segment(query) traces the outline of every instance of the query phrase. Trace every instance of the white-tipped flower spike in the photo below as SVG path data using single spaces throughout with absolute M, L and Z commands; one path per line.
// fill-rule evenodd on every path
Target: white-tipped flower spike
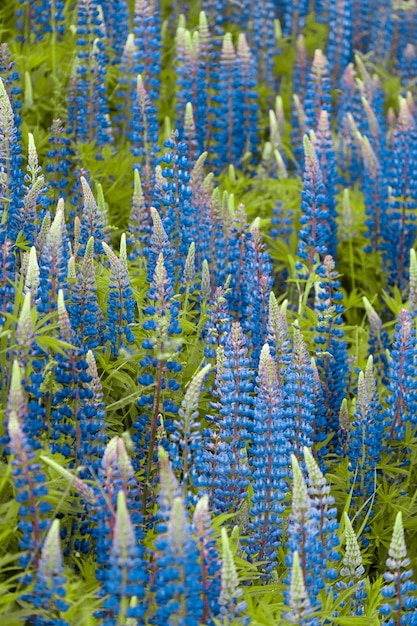
M 67 280 L 71 283 L 72 283 L 76 282 L 77 278 L 76 270 L 75 257 L 71 256 L 68 261 L 67 278 Z
M 22 374 L 21 369 L 17 360 L 14 360 L 12 367 L 12 374 L 10 387 L 8 396 L 6 413 L 8 414 L 15 413 L 19 420 L 24 418 L 27 413 L 27 402 L 22 383 Z
M 195 243 L 191 241 L 187 255 L 185 264 L 184 269 L 183 279 L 187 287 L 191 287 L 193 283 L 195 276 Z
M 166 451 L 160 446 L 158 449 L 158 456 L 160 471 L 160 490 L 158 498 L 160 510 L 160 514 L 167 520 L 175 498 L 181 497 L 181 493 L 178 481 L 174 474 Z
M 70 322 L 64 299 L 64 293 L 62 289 L 58 290 L 57 305 L 58 313 L 60 328 L 60 333 L 63 339 L 67 342 L 71 344 L 74 342 L 74 334 Z
M 179 415 L 183 418 L 184 422 L 183 428 L 184 433 L 188 433 L 192 425 L 192 423 L 198 415 L 199 399 L 202 385 L 206 376 L 211 369 L 211 365 L 207 364 L 202 370 L 195 375 L 191 381 L 188 387 L 183 400 L 182 399 L 181 407 L 179 410 Z
M 324 476 L 316 462 L 309 448 L 305 446 L 303 449 L 305 461 L 308 473 L 309 483 L 308 493 L 312 496 L 327 496 L 330 492 L 330 488 Z
M 293 554 L 289 600 L 289 605 L 292 611 L 285 614 L 285 617 L 290 623 L 298 625 L 304 623 L 304 620 L 312 610 L 311 604 L 307 594 L 298 552 L 296 550 Z
M 346 512 L 344 512 L 345 534 L 345 544 L 346 542 L 345 554 L 343 560 L 343 566 L 341 569 L 341 575 L 347 577 L 351 580 L 357 580 L 361 578 L 365 571 L 365 569 L 362 564 L 362 558 L 357 538 L 349 518 Z
M 279 179 L 283 179 L 288 178 L 288 173 L 283 159 L 277 147 L 274 151 L 274 155 L 275 161 L 277 166 L 278 176 Z
M 308 494 L 307 487 L 296 457 L 292 453 L 291 460 L 293 476 L 292 499 L 292 512 L 295 518 L 298 520 L 304 517 L 310 507 L 310 499 Z
M 120 260 L 124 265 L 127 271 L 128 269 L 127 249 L 126 244 L 126 234 L 122 232 L 120 243 L 120 247 L 119 256 Z
M 30 250 L 25 280 L 24 288 L 23 290 L 25 294 L 29 293 L 33 299 L 38 288 L 40 283 L 40 271 L 37 258 L 37 254 L 35 246 L 32 246 Z
M 36 250 L 39 256 L 41 254 L 46 241 L 47 236 L 49 232 L 51 225 L 51 216 L 49 212 L 47 212 L 44 217 L 37 237 L 35 243 Z
M 223 526 L 221 530 L 222 554 L 221 589 L 219 603 L 225 613 L 232 616 L 235 612 L 234 605 L 236 600 L 241 594 L 237 572 L 226 529 Z
M 410 563 L 410 561 L 407 555 L 402 518 L 402 513 L 398 512 L 395 520 L 392 538 L 389 550 L 388 551 L 389 557 L 387 560 L 387 566 L 392 570 L 397 570 L 401 568 L 408 567 Z
M 342 214 L 341 235 L 342 239 L 347 240 L 351 239 L 356 233 L 354 231 L 354 217 L 350 200 L 350 194 L 349 189 L 344 189 L 343 193 L 342 210 Z
M 32 345 L 34 339 L 33 328 L 31 313 L 31 293 L 28 291 L 25 295 L 22 307 L 19 316 L 18 325 L 16 331 L 16 342 L 20 349 L 28 351 Z
M 62 575 L 63 563 L 60 539 L 60 523 L 58 519 L 54 519 L 46 536 L 42 549 L 38 569 L 38 576 L 45 581 L 49 581 L 52 586 L 55 582 L 54 577 Z
M 209 267 L 208 262 L 204 258 L 202 266 L 202 273 L 201 286 L 200 291 L 201 299 L 206 302 L 209 300 L 211 292 L 211 284 Z
M 417 312 L 417 263 L 416 252 L 413 248 L 410 251 L 409 282 L 409 299 L 410 309 L 414 316 Z
M 32 182 L 36 179 L 38 174 L 39 174 L 40 170 L 38 163 L 38 156 L 34 140 L 33 134 L 29 132 L 28 135 L 28 164 L 27 168 L 31 175 Z
M 135 536 L 134 529 L 126 503 L 126 496 L 123 490 L 120 490 L 117 495 L 117 510 L 113 538 L 113 544 L 112 551 L 116 554 L 122 563 L 126 563 L 128 561 L 130 552 L 134 549 L 135 543 Z

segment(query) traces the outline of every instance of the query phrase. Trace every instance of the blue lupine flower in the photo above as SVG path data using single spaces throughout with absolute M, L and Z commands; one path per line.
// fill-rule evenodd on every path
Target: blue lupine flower
M 327 215 L 327 219 L 329 234 L 327 246 L 329 254 L 334 257 L 336 253 L 337 242 L 338 244 L 336 217 L 337 219 L 336 202 L 336 194 L 335 183 L 337 179 L 335 155 L 327 111 L 323 110 L 320 113 L 317 129 L 313 137 L 313 143 L 317 158 L 320 165 L 323 178 L 324 191 L 324 195 L 326 199 Z
M 296 35 L 305 28 L 306 19 L 309 9 L 309 5 L 308 0 L 295 0 L 295 2 L 286 3 L 284 25 L 284 36 Z
M 220 611 L 219 600 L 221 587 L 220 574 L 221 564 L 217 547 L 211 527 L 211 520 L 208 505 L 208 496 L 202 496 L 198 501 L 195 508 L 192 523 L 192 529 L 200 555 L 199 561 L 202 573 L 202 584 L 203 590 L 204 610 L 202 618 L 202 623 L 212 624 L 212 617 L 216 617 Z
M 287 427 L 287 433 L 288 444 L 286 454 L 301 452 L 304 446 L 312 447 L 314 433 L 313 426 L 315 417 L 314 396 L 315 386 L 314 375 L 305 343 L 299 328 L 294 328 L 292 355 L 284 374 L 285 380 L 282 389 L 282 393 L 284 405 L 283 409 L 284 413 L 283 417 Z
M 311 605 L 315 607 L 319 604 L 318 595 L 324 587 L 328 592 L 337 576 L 334 564 L 339 560 L 340 556 L 336 550 L 339 544 L 337 532 L 339 527 L 336 517 L 337 511 L 327 483 L 308 449 L 304 447 L 304 457 L 308 472 L 308 487 L 306 484 L 295 456 L 292 456 L 293 484 L 293 496 L 292 513 L 290 517 L 288 547 L 290 552 L 287 556 L 287 564 L 291 565 L 294 552 L 299 553 L 303 577 Z
M 268 84 L 273 90 L 275 85 L 274 75 L 273 71 L 274 67 L 275 37 L 275 28 L 274 24 L 275 14 L 275 8 L 271 0 L 261 0 L 260 2 L 254 3 L 250 3 L 252 11 L 249 18 L 252 23 L 252 30 L 250 44 L 253 48 L 257 69 L 257 74 L 261 80 Z M 246 23 L 243 28 L 247 28 Z
M 84 351 L 77 346 L 77 340 L 71 327 L 70 321 L 65 306 L 63 291 L 59 289 L 58 296 L 58 312 L 60 327 L 60 339 L 76 347 L 67 350 L 65 354 L 57 354 L 54 370 L 55 379 L 58 388 L 51 398 L 51 426 L 52 452 L 60 452 L 67 458 L 76 458 L 81 465 L 88 464 L 90 456 L 89 442 L 97 432 L 96 416 L 89 402 L 93 397 L 93 391 L 87 386 L 91 381 L 91 376 L 87 373 L 88 365 L 84 357 Z
M 102 616 L 102 626 L 113 626 L 124 623 L 126 619 L 134 618 L 136 624 L 144 624 L 143 618 L 147 607 L 144 602 L 145 588 L 148 578 L 142 557 L 141 550 L 138 545 L 135 529 L 130 516 L 126 500 L 126 493 L 121 489 L 117 494 L 117 510 L 113 534 L 112 544 L 105 578 L 103 582 L 103 591 L 109 595 L 103 602 L 104 614 Z M 135 603 L 131 603 L 132 597 L 136 599 Z
M 62 289 L 65 293 L 67 289 L 67 273 L 69 257 L 69 241 L 65 224 L 64 203 L 61 198 L 58 203 L 54 219 L 45 240 L 39 260 L 39 285 L 36 294 L 36 304 L 39 312 L 47 313 L 56 308 L 58 290 Z
M 301 101 L 304 101 L 308 75 L 309 71 L 308 64 L 308 58 L 304 35 L 302 33 L 298 35 L 296 41 L 295 56 L 293 72 L 293 93 L 298 95 Z
M 35 458 L 35 454 L 30 446 L 24 433 L 20 422 L 21 416 L 13 409 L 8 416 L 8 433 L 10 440 L 10 450 L 13 456 L 11 463 L 13 476 L 17 492 L 16 500 L 19 504 L 19 521 L 18 525 L 21 535 L 18 546 L 23 553 L 19 559 L 20 566 L 26 570 L 30 563 L 38 564 L 43 535 L 48 526 L 48 520 L 44 518 L 50 512 L 51 506 L 46 499 L 48 492 L 45 484 L 46 478 Z M 31 575 L 25 571 L 24 579 L 25 584 L 31 581 Z
M 42 2 L 36 2 L 36 0 L 30 0 L 27 2 L 20 0 L 18 8 L 16 10 L 16 25 L 20 33 L 18 37 L 18 41 L 25 41 L 27 36 L 29 41 L 33 34 L 36 42 L 42 41 L 45 36 L 53 32 L 52 27 L 53 23 L 54 29 L 58 34 L 62 34 L 65 30 L 64 21 L 64 14 L 65 2 L 62 0 L 42 0 Z
M 395 23 L 395 14 L 393 10 L 392 0 L 377 0 L 375 7 L 375 13 L 370 20 L 370 27 L 369 50 L 372 50 L 376 63 L 382 63 L 386 58 L 390 51 Z M 358 30 L 358 36 L 354 42 L 354 48 L 356 48 L 356 41 L 362 39 L 363 29 L 361 26 Z M 365 11 L 366 6 L 360 5 Z M 401 55 L 395 55 L 397 59 Z M 380 36 L 383 32 L 383 37 Z
M 94 240 L 91 236 L 86 245 L 82 264 L 80 270 L 77 274 L 76 281 L 71 290 L 71 301 L 68 308 L 71 324 L 80 345 L 84 345 L 89 349 L 96 348 L 99 344 L 102 332 L 103 321 L 101 311 L 99 307 L 96 293 L 97 289 L 95 277 L 94 262 Z
M 118 63 L 122 54 L 128 34 L 129 20 L 129 8 L 127 0 L 114 0 L 111 2 L 104 2 L 102 5 L 104 15 L 106 35 L 112 46 L 115 56 L 115 62 Z
M 380 379 L 385 386 L 388 383 L 387 376 L 388 367 L 389 365 L 386 353 L 389 348 L 390 344 L 389 336 L 387 331 L 383 326 L 381 319 L 366 297 L 363 298 L 364 305 L 369 321 L 369 346 L 368 353 L 373 356 L 373 361 L 376 372 L 376 378 Z
M 134 343 L 134 336 L 132 331 L 130 325 L 134 323 L 135 311 L 135 303 L 129 277 L 126 259 L 117 257 L 113 250 L 103 241 L 102 246 L 107 256 L 110 266 L 109 293 L 108 298 L 106 339 L 111 341 L 112 351 L 115 356 L 122 347 L 127 349 L 127 344 Z
M 20 141 L 20 134 L 17 129 L 12 105 L 4 84 L 0 78 L 0 134 L 2 138 L 0 149 L 0 167 L 3 172 L 0 183 L 0 218 L 2 226 L 0 232 L 0 242 L 3 246 L 6 234 L 14 243 L 21 227 L 23 201 L 22 197 L 24 188 L 23 183 L 23 174 L 21 170 L 22 161 Z
M 322 171 L 316 153 L 314 145 L 306 134 L 304 138 L 305 166 L 303 180 L 302 202 L 301 203 L 302 215 L 300 219 L 301 229 L 299 233 L 297 256 L 306 263 L 310 275 L 317 254 L 321 259 L 328 253 L 331 235 L 328 206 Z M 302 270 L 302 263 L 297 263 L 297 269 Z
M 152 283 L 147 294 L 148 304 L 143 311 L 147 317 L 143 325 L 147 335 L 141 346 L 146 350 L 144 357 L 140 360 L 141 372 L 137 382 L 146 387 L 152 387 L 152 392 L 141 396 L 138 402 L 140 414 L 134 423 L 135 431 L 133 438 L 135 442 L 137 462 L 141 462 L 147 450 L 148 462 L 154 452 L 157 428 L 161 425 L 161 412 L 170 414 L 164 417 L 164 426 L 167 431 L 172 431 L 172 417 L 178 413 L 179 407 L 174 392 L 181 388 L 177 378 L 182 369 L 178 353 L 181 348 L 181 340 L 179 336 L 182 332 L 178 322 L 178 312 L 179 302 L 173 298 L 172 280 L 168 277 L 164 262 L 164 257 L 162 252 L 158 258 Z M 152 468 L 148 464 L 148 471 Z
M 155 594 L 156 608 L 152 623 L 158 626 L 164 626 L 174 618 L 186 626 L 190 626 L 201 622 L 204 609 L 204 603 L 202 597 L 203 590 L 201 568 L 198 562 L 199 552 L 196 542 L 191 533 L 191 529 L 182 500 L 178 493 L 178 485 L 172 473 L 166 453 L 160 449 L 161 473 L 161 488 L 159 496 L 160 509 L 159 514 L 161 521 L 157 525 L 158 534 L 155 543 L 155 555 L 157 567 L 152 587 Z
M 351 0 L 342 0 L 342 2 L 334 3 L 330 3 L 329 28 L 329 33 L 328 44 L 326 53 L 329 60 L 329 71 L 335 78 L 336 82 L 353 58 L 352 41 L 353 6 Z
M 339 289 L 340 284 L 333 259 L 328 254 L 321 265 L 317 270 L 317 274 L 323 278 L 316 286 L 316 298 L 315 309 L 317 313 L 318 323 L 314 340 L 317 346 L 316 358 L 317 366 L 322 384 L 325 402 L 326 418 L 326 433 L 335 432 L 331 444 L 338 447 L 339 412 L 342 401 L 346 393 L 347 377 L 349 368 L 348 363 L 347 343 L 344 337 L 344 332 L 342 328 L 344 308 L 341 303 L 343 296 Z
M 261 562 L 261 570 L 268 575 L 275 566 L 277 558 L 277 550 L 280 544 L 282 515 L 284 508 L 282 502 L 288 490 L 287 480 L 289 473 L 291 447 L 288 440 L 287 424 L 284 418 L 281 392 L 278 381 L 275 363 L 270 353 L 269 346 L 265 343 L 260 355 L 254 411 L 254 422 L 252 438 L 248 454 L 250 464 L 252 468 L 252 478 L 251 482 L 253 493 L 251 498 L 248 545 L 248 550 L 251 555 L 257 555 L 256 560 Z
M 400 108 L 398 122 L 391 139 L 390 168 L 391 201 L 387 213 L 387 225 L 385 233 L 385 265 L 388 270 L 390 284 L 397 284 L 400 288 L 405 287 L 408 281 L 407 269 L 408 270 L 406 254 L 413 244 L 417 231 L 415 210 L 417 206 L 417 133 L 416 126 L 405 99 L 400 98 Z
M 149 203 L 155 180 L 155 167 L 159 161 L 158 157 L 159 149 L 158 143 L 159 137 L 159 126 L 157 118 L 157 111 L 149 96 L 142 79 L 142 75 L 138 74 L 136 82 L 136 89 L 134 93 L 133 104 L 131 108 L 131 119 L 128 128 L 127 135 L 131 143 L 131 148 L 132 154 L 138 159 L 134 167 L 139 170 L 144 191 L 145 197 Z
M 138 69 L 137 73 L 143 74 L 146 78 L 146 82 L 149 86 L 149 94 L 152 101 L 157 101 L 159 96 L 162 45 L 161 44 L 161 25 L 159 4 L 158 0 L 151 2 L 148 0 L 135 0 L 134 6 L 133 31 L 135 38 L 136 53 L 135 64 Z
M 68 102 L 68 118 L 69 132 L 73 139 L 80 142 L 95 142 L 98 147 L 113 141 L 111 130 L 105 80 L 107 58 L 104 43 L 105 30 L 98 4 L 85 0 L 79 0 L 77 15 L 77 55 L 72 72 Z
M 64 571 L 60 539 L 60 524 L 57 518 L 52 523 L 44 540 L 41 553 L 38 564 L 33 591 L 25 599 L 29 601 L 37 610 L 42 609 L 42 615 L 34 615 L 33 622 L 34 626 L 68 626 L 68 622 L 62 618 L 62 614 L 68 610 L 68 604 L 64 599 L 66 595 L 66 589 L 65 589 L 66 577 Z
M 84 255 L 85 247 L 90 237 L 94 237 L 94 252 L 98 255 L 102 253 L 102 242 L 109 240 L 105 235 L 105 226 L 103 216 L 99 208 L 89 185 L 85 177 L 81 175 L 80 179 L 83 195 L 83 201 L 81 217 L 81 227 L 79 241 L 80 248 L 76 251 Z
M 236 128 L 240 130 L 234 133 L 233 160 L 237 164 L 249 151 L 254 156 L 257 151 L 258 139 L 257 135 L 258 125 L 258 95 L 255 89 L 257 85 L 257 74 L 254 60 L 244 34 L 240 34 L 238 40 L 236 62 L 236 71 L 238 78 L 236 84 L 236 116 L 235 120 Z M 268 45 L 263 36 L 262 27 L 256 23 L 256 18 L 262 19 L 266 17 L 262 13 L 265 4 L 270 2 L 263 2 L 261 7 L 257 6 L 255 13 L 254 32 L 262 37 L 263 45 Z M 261 56 L 265 63 L 265 74 L 272 74 L 271 56 L 267 52 Z M 263 23 L 263 28 L 270 32 L 271 26 L 269 20 Z M 271 53 L 274 44 L 272 42 Z M 270 50 L 267 46 L 266 51 Z
M 417 421 L 416 413 L 417 399 L 416 364 L 415 360 L 416 344 L 413 320 L 409 311 L 402 309 L 399 314 L 395 328 L 390 363 L 388 371 L 388 390 L 389 394 L 386 400 L 388 406 L 384 414 L 387 431 L 387 435 L 390 439 L 403 440 L 407 423 L 410 423 L 411 427 L 415 428 Z
M 249 364 L 247 342 L 240 325 L 237 321 L 233 326 L 226 341 L 224 352 L 225 356 L 223 371 L 218 374 L 219 411 L 220 417 L 218 424 L 220 442 L 217 450 L 214 454 L 208 453 L 205 461 L 212 466 L 210 473 L 206 470 L 204 475 L 200 475 L 199 485 L 212 489 L 213 510 L 217 513 L 229 511 L 236 511 L 246 495 L 246 489 L 249 483 L 249 469 L 247 463 L 246 444 L 251 440 L 253 408 L 253 399 L 250 395 L 253 389 L 252 373 L 249 369 Z
M 306 128 L 309 130 L 314 130 L 318 123 L 320 114 L 323 110 L 328 112 L 330 119 L 332 105 L 331 94 L 331 86 L 329 74 L 329 68 L 327 60 L 320 49 L 316 49 L 309 76 L 304 104 L 304 109 L 306 117 Z

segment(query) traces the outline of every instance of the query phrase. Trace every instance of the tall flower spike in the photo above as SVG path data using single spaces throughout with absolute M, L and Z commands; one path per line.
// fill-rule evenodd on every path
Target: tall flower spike
M 239 610 L 238 601 L 243 592 L 239 587 L 239 581 L 232 551 L 230 545 L 226 529 L 223 526 L 221 530 L 222 558 L 221 589 L 219 598 L 220 612 L 223 618 L 231 621 L 238 616 Z
M 318 626 L 318 620 L 309 616 L 313 610 L 307 593 L 303 576 L 303 572 L 301 567 L 299 553 L 295 551 L 292 558 L 291 578 L 290 589 L 286 602 L 290 610 L 286 612 L 283 616 L 290 623 L 299 626 Z
M 202 446 L 200 427 L 198 420 L 199 412 L 199 398 L 202 385 L 211 368 L 209 363 L 199 372 L 192 379 L 188 387 L 178 413 L 180 419 L 174 421 L 174 431 L 171 435 L 172 444 L 170 448 L 171 456 L 174 466 L 182 469 L 184 497 L 191 478 L 196 472 L 194 465 L 195 461 L 194 457 L 196 450 L 200 450 Z
M 83 195 L 83 203 L 81 219 L 80 248 L 79 253 L 83 254 L 88 240 L 92 237 L 94 238 L 94 252 L 98 255 L 102 253 L 101 242 L 108 240 L 104 235 L 104 222 L 99 208 L 89 185 L 85 177 L 81 175 L 80 179 Z
M 137 543 L 137 538 L 127 505 L 125 492 L 121 489 L 117 495 L 117 510 L 113 533 L 113 538 L 108 567 L 103 585 L 103 591 L 107 592 L 108 596 L 103 603 L 105 611 L 103 624 L 112 624 L 116 618 L 118 624 L 127 624 L 130 617 L 141 621 L 145 613 L 146 608 L 143 601 L 147 582 L 147 574 Z M 137 602 L 132 603 L 134 597 Z
M 326 190 L 323 181 L 323 175 L 314 146 L 306 134 L 304 141 L 305 163 L 301 208 L 303 213 L 300 220 L 301 226 L 298 243 L 297 256 L 304 261 L 308 269 L 308 275 L 312 270 L 316 255 L 322 258 L 328 253 L 331 235 L 327 203 Z M 296 267 L 301 270 L 303 265 L 299 262 Z
M 134 336 L 130 326 L 134 321 L 135 303 L 127 269 L 123 261 L 119 259 L 111 248 L 103 241 L 102 246 L 110 264 L 109 295 L 108 310 L 107 329 L 106 338 L 111 342 L 113 354 L 117 354 L 121 347 L 127 348 L 126 344 L 134 343 Z
M 249 552 L 257 555 L 257 560 L 263 562 L 262 571 L 268 576 L 276 563 L 278 547 L 280 543 L 282 516 L 284 509 L 282 502 L 288 489 L 288 482 L 291 445 L 288 439 L 289 433 L 286 429 L 286 424 L 283 417 L 282 401 L 275 363 L 270 353 L 269 345 L 265 343 L 260 354 L 254 414 L 253 436 L 248 455 L 252 471 L 252 494 L 249 512 Z
M 383 587 L 381 592 L 383 597 L 387 599 L 386 603 L 379 607 L 379 611 L 383 616 L 388 618 L 394 616 L 383 623 L 387 624 L 396 623 L 400 624 L 407 623 L 411 625 L 417 623 L 416 615 L 417 601 L 417 585 L 412 581 L 413 571 L 410 567 L 410 560 L 407 555 L 402 518 L 402 513 L 398 512 L 395 520 L 392 538 L 386 562 L 388 570 L 383 576 L 387 584 Z M 402 619 L 406 616 L 405 620 Z
M 94 238 L 90 237 L 85 248 L 82 264 L 71 293 L 71 305 L 68 307 L 72 326 L 76 335 L 80 345 L 85 344 L 88 349 L 93 349 L 98 346 L 101 334 L 101 328 L 103 324 L 102 314 L 99 308 L 96 292 L 97 290 L 95 277 L 94 258 Z
M 60 523 L 57 518 L 52 522 L 43 544 L 36 574 L 34 587 L 29 599 L 32 605 L 37 609 L 42 609 L 48 616 L 48 621 L 43 621 L 44 624 L 51 623 L 62 624 L 67 623 L 62 618 L 62 614 L 68 610 L 68 605 L 64 599 L 66 595 L 64 570 L 60 538 Z M 39 619 L 35 618 L 35 624 Z
M 13 478 L 19 494 L 19 520 L 18 525 L 21 535 L 19 542 L 19 547 L 22 553 L 19 559 L 20 566 L 25 570 L 32 561 L 37 566 L 42 540 L 42 536 L 48 526 L 48 521 L 45 517 L 50 513 L 51 506 L 46 500 L 47 493 L 46 478 L 35 459 L 35 455 L 27 440 L 20 421 L 20 417 L 16 411 L 12 410 L 8 417 L 8 433 L 10 440 L 10 450 L 13 456 L 11 463 Z M 31 575 L 26 573 L 23 581 L 27 583 L 31 581 Z

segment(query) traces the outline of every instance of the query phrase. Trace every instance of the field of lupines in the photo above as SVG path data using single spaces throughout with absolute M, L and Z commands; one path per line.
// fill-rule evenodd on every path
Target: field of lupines
M 197 0 L 187 3 L 160 0 L 3 0 L 0 13 L 0 624 L 10 626 L 256 625 L 417 625 L 417 517 L 417 233 L 417 3 L 413 0 Z

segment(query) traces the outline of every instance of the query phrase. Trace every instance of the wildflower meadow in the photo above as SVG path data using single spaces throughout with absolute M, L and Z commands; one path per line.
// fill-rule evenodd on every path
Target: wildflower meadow
M 417 0 L 120 0 L 2 0 L 0 7 L 0 620 L 1 626 L 272 626 L 276 625 L 417 626 Z

